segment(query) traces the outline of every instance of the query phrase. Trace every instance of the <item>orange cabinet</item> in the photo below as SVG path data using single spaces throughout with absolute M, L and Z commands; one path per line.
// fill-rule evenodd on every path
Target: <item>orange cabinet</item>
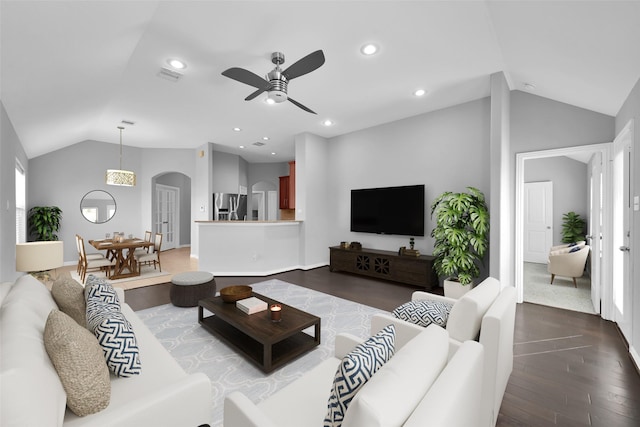
M 280 192 L 279 205 L 280 209 L 295 209 L 295 161 L 291 161 L 293 162 L 289 162 L 289 176 L 283 176 L 279 177 L 279 194 Z

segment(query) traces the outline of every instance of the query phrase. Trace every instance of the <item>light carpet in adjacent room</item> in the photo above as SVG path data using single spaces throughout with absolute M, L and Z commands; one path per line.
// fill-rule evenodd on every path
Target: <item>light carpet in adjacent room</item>
M 572 279 L 560 276 L 556 276 L 553 285 L 550 284 L 550 273 L 548 273 L 546 264 L 542 264 L 525 262 L 523 271 L 524 295 L 524 301 L 544 305 L 565 309 L 593 314 L 595 313 L 591 299 L 591 290 L 590 279 L 586 274 L 582 277 L 577 279 L 577 288 L 574 287 Z
M 256 403 L 263 400 L 332 355 L 336 333 L 346 332 L 364 338 L 369 337 L 370 319 L 374 313 L 386 313 L 383 311 L 275 279 L 250 285 L 254 291 L 320 317 L 321 321 L 321 344 L 313 350 L 270 374 L 266 374 L 208 332 L 198 324 L 198 308 L 179 308 L 170 304 L 138 311 L 138 315 L 187 373 L 202 372 L 211 378 L 213 399 L 212 404 L 212 427 L 222 426 L 224 396 L 233 391 L 240 391 Z M 307 333 L 314 334 L 310 328 Z

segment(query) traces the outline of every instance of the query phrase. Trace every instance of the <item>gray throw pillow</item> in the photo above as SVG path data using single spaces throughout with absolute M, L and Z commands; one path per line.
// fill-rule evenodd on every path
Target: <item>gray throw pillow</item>
M 107 407 L 110 401 L 111 387 L 109 370 L 105 362 L 102 349 L 94 335 L 63 312 L 53 309 L 47 319 L 43 335 L 45 348 L 57 372 L 67 396 L 67 405 L 77 416 L 84 416 L 99 412 Z
M 86 306 L 84 294 L 84 287 L 74 279 L 70 278 L 61 278 L 53 282 L 51 292 L 53 297 L 60 310 L 71 317 L 81 326 L 86 327 Z

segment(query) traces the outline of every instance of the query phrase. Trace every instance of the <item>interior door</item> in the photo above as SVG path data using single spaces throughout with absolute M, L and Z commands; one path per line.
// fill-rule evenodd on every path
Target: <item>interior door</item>
M 591 161 L 591 171 L 589 179 L 589 205 L 590 211 L 588 221 L 588 227 L 587 244 L 591 246 L 590 260 L 591 268 L 591 297 L 593 306 L 596 313 L 600 313 L 601 309 L 601 302 L 602 264 L 602 250 L 603 208 L 604 207 L 603 200 L 604 195 L 603 188 L 603 178 L 602 153 L 595 153 Z
M 632 315 L 631 310 L 632 305 L 630 279 L 630 256 L 631 248 L 630 227 L 631 199 L 630 195 L 631 163 L 631 151 L 632 129 L 627 126 L 616 138 L 613 143 L 612 181 L 613 235 L 612 278 L 614 319 L 627 340 L 631 340 Z
M 155 219 L 154 232 L 163 234 L 162 243 L 162 250 L 166 250 L 175 248 L 179 239 L 179 188 L 162 185 L 156 185 L 156 207 L 154 215 Z
M 527 262 L 542 263 L 546 264 L 548 260 L 549 249 L 553 244 L 553 184 L 550 180 L 541 182 L 524 183 L 524 222 L 523 220 L 524 234 L 523 239 L 524 243 L 523 260 Z

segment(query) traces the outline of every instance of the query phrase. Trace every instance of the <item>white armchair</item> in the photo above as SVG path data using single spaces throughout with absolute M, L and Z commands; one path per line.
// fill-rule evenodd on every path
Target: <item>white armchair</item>
M 552 284 L 556 275 L 573 278 L 574 287 L 577 287 L 576 278 L 580 277 L 583 275 L 588 255 L 590 250 L 590 246 L 585 245 L 575 252 L 569 252 L 566 248 L 550 252 L 548 266 L 548 272 L 551 273 L 551 279 L 550 283 Z
M 550 247 L 550 252 L 553 252 L 561 250 L 570 250 L 573 246 L 568 246 L 571 244 L 568 243 L 564 244 L 558 245 Z M 574 246 L 576 246 L 581 247 L 586 245 L 586 241 L 578 241 Z

